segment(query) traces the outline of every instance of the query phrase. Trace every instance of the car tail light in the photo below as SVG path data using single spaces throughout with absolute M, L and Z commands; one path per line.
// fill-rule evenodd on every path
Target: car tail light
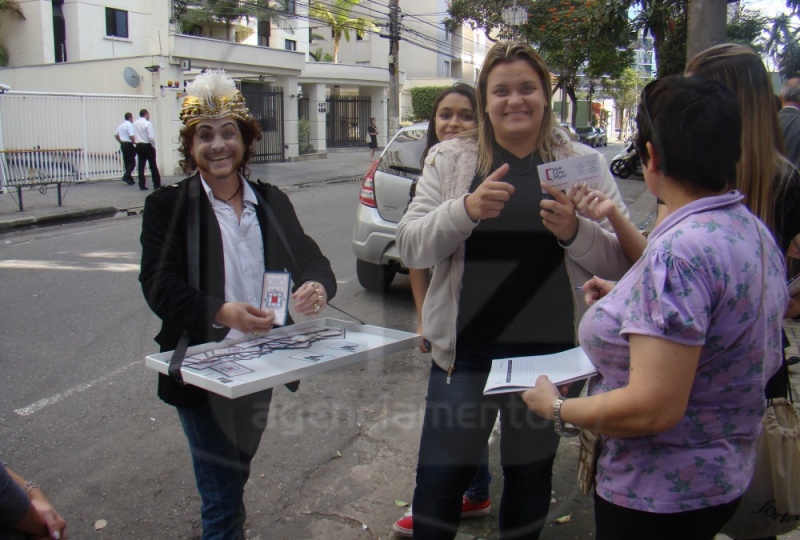
M 359 198 L 360 203 L 373 208 L 377 207 L 375 198 L 374 187 L 374 176 L 378 166 L 379 162 L 376 160 L 370 167 L 364 177 L 361 188 Z

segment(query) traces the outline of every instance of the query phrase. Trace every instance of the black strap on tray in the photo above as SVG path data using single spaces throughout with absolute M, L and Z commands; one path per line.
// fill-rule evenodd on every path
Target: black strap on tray
M 199 205 L 200 183 L 199 178 L 195 177 L 188 182 L 187 221 L 187 250 L 188 282 L 191 287 L 199 290 L 200 286 L 199 271 L 199 245 L 200 241 L 199 226 Z M 190 339 L 188 332 L 184 330 L 171 358 L 168 370 L 168 375 L 179 383 L 183 384 L 181 369 L 184 358 L 189 345 Z
M 259 204 L 264 208 L 271 226 L 273 227 L 275 231 L 287 252 L 294 266 L 299 269 L 299 265 L 294 257 L 292 250 L 283 229 L 273 211 L 261 193 L 256 188 L 253 191 Z
M 294 266 L 299 269 L 300 268 L 294 256 L 291 248 L 283 229 L 273 211 L 263 196 L 258 189 L 253 189 L 253 191 L 259 204 L 263 207 L 267 215 L 268 220 L 282 243 Z M 292 392 L 296 392 L 299 387 L 299 381 L 293 381 L 285 384 L 285 387 Z
M 199 177 L 190 179 L 188 186 L 187 231 L 187 257 L 189 286 L 199 290 L 199 206 L 200 184 Z M 168 375 L 179 383 L 183 384 L 181 369 L 190 340 L 188 332 L 184 331 L 172 355 L 168 369 Z M 285 248 L 294 266 L 299 268 L 282 227 L 266 200 L 257 189 L 252 189 L 258 201 L 266 212 L 268 220 Z M 295 392 L 299 386 L 299 381 L 293 381 L 285 384 L 290 391 Z

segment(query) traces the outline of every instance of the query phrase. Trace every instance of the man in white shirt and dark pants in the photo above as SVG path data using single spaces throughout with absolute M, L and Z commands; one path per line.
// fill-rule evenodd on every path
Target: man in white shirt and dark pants
M 145 108 L 140 111 L 140 118 L 133 124 L 136 144 L 135 144 L 138 161 L 138 170 L 139 186 L 140 190 L 147 190 L 144 170 L 145 166 L 145 162 L 149 165 L 153 184 L 155 189 L 161 188 L 161 183 L 160 174 L 157 166 L 156 159 L 155 137 L 152 124 L 149 120 L 150 114 Z
M 124 116 L 124 120 L 117 129 L 114 136 L 120 145 L 125 170 L 122 179 L 125 182 L 129 185 L 134 185 L 135 181 L 133 180 L 132 173 L 136 165 L 135 134 L 132 121 L 132 114 L 128 111 Z

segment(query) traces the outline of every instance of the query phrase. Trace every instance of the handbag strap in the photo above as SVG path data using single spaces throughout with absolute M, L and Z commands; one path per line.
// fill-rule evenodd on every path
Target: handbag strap
M 787 395 L 789 400 L 793 404 L 793 397 L 788 366 L 784 360 L 785 355 L 783 347 L 781 353 L 782 360 L 778 371 L 769 378 L 765 387 L 765 396 L 768 406 L 772 406 L 772 400 L 776 398 L 782 398 Z M 759 236 L 762 267 L 762 281 L 761 294 L 759 306 L 757 313 L 761 314 L 764 301 L 766 282 L 766 251 L 762 232 L 757 219 L 753 219 Z
M 199 290 L 200 286 L 199 271 L 199 245 L 200 241 L 199 226 L 199 205 L 200 183 L 199 177 L 195 176 L 188 181 L 187 231 L 187 254 L 188 282 L 191 288 Z M 179 383 L 183 384 L 181 369 L 184 358 L 190 342 L 188 331 L 184 330 L 170 360 L 168 371 L 168 375 Z

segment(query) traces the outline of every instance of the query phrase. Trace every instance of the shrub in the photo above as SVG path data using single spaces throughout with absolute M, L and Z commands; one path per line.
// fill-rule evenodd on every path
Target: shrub
M 310 133 L 311 125 L 309 120 L 305 119 L 300 119 L 298 122 L 298 135 L 299 153 L 303 154 L 311 152 L 313 149 L 310 143 Z
M 438 96 L 447 86 L 425 86 L 423 87 L 416 87 L 411 89 L 411 97 L 413 113 L 413 118 L 419 122 L 429 120 L 433 111 L 433 106 Z

